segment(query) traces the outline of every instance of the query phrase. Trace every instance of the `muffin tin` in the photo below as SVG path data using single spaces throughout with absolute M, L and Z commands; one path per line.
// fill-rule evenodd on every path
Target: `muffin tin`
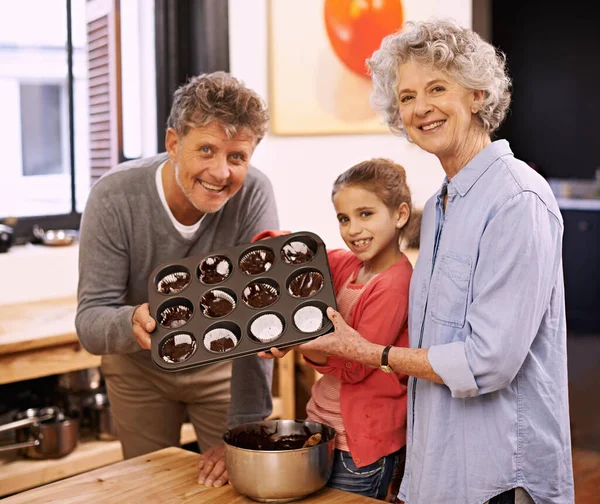
M 160 368 L 167 371 L 178 371 L 234 358 L 255 354 L 275 346 L 281 348 L 305 342 L 332 331 L 333 327 L 326 315 L 327 306 L 337 307 L 325 245 L 319 236 L 310 232 L 299 232 L 198 256 L 188 257 L 162 265 L 154 270 L 148 281 L 150 313 L 158 323 L 152 335 L 151 359 Z

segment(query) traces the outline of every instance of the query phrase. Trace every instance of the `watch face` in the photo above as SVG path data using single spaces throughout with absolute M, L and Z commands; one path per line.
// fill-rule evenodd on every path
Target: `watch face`
M 380 369 L 384 372 L 387 373 L 391 373 L 393 372 L 392 368 L 388 365 L 380 365 Z

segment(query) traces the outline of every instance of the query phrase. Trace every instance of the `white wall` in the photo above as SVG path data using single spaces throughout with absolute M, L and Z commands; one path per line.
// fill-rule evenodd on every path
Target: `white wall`
M 274 185 L 282 228 L 293 230 L 311 230 L 320 235 L 330 247 L 344 245 L 339 236 L 337 222 L 330 199 L 331 186 L 337 175 L 356 163 L 374 157 L 389 157 L 405 167 L 415 206 L 421 207 L 440 185 L 443 178 L 443 172 L 437 158 L 424 152 L 404 139 L 390 134 L 376 135 L 346 135 L 287 137 L 267 136 L 255 151 L 252 163 L 268 175 Z M 268 96 L 267 0 L 229 0 L 230 62 L 230 71 L 267 100 Z M 437 12 L 453 16 L 461 24 L 471 27 L 471 0 L 438 0 Z M 290 8 L 301 8 L 302 2 L 290 1 Z M 461 18 L 457 18 L 457 13 L 463 13 Z

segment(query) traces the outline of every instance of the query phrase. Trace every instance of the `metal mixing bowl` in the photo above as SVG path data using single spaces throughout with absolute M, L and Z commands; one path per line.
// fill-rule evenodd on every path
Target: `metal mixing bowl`
M 226 456 L 226 467 L 231 484 L 241 494 L 259 502 L 290 502 L 301 499 L 325 486 L 331 474 L 335 444 L 335 430 L 330 426 L 315 422 L 291 420 L 274 420 L 244 424 L 229 430 L 224 436 Z M 274 440 L 290 436 L 307 436 L 320 432 L 323 440 L 317 445 L 305 448 L 278 450 L 256 449 L 246 448 L 250 446 L 257 446 L 254 442 L 257 438 Z

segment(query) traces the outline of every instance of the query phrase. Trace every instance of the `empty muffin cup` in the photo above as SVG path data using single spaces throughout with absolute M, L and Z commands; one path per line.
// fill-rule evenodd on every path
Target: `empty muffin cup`
M 216 255 L 205 258 L 198 267 L 198 278 L 202 283 L 210 285 L 220 283 L 226 280 L 230 275 L 232 271 L 232 265 L 229 259 L 224 256 Z
M 264 247 L 260 247 L 245 252 L 242 256 L 239 262 L 239 267 L 242 272 L 248 275 L 260 275 L 270 270 L 275 260 L 275 254 L 271 249 Z
M 294 324 L 298 330 L 304 333 L 312 333 L 318 331 L 323 328 L 325 324 L 329 321 L 325 313 L 326 307 L 313 304 L 306 304 L 298 309 L 294 314 L 293 317 Z
M 272 313 L 260 314 L 252 320 L 249 325 L 249 331 L 251 338 L 260 343 L 268 343 L 277 340 L 283 333 L 285 325 L 283 319 L 278 314 Z
M 224 289 L 214 289 L 205 293 L 200 300 L 200 307 L 204 315 L 211 318 L 217 318 L 225 316 L 231 313 L 236 306 L 235 294 L 231 291 Z
M 308 298 L 318 293 L 323 288 L 324 280 L 323 275 L 317 270 L 308 269 L 292 275 L 288 283 L 288 291 L 291 296 L 298 298 Z
M 189 285 L 191 278 L 190 272 L 185 268 L 181 266 L 170 266 L 161 271 L 157 276 L 156 288 L 159 293 L 169 295 L 178 293 L 184 290 Z
M 224 322 L 223 324 L 213 326 L 208 330 L 204 336 L 204 345 L 207 350 L 213 353 L 225 353 L 236 347 L 239 341 L 241 332 L 237 326 L 230 322 Z
M 164 303 L 159 307 L 157 319 L 158 323 L 162 326 L 171 329 L 175 329 L 184 325 L 190 320 L 193 314 L 193 305 L 187 298 L 175 298 Z
M 185 332 L 175 334 L 171 335 L 164 339 L 159 348 L 159 355 L 166 363 L 179 363 L 184 362 L 190 358 L 195 352 L 197 343 L 193 335 Z
M 313 239 L 308 237 L 297 237 L 284 244 L 281 250 L 281 258 L 288 264 L 294 265 L 303 264 L 312 261 L 317 249 L 317 245 Z
M 260 309 L 265 308 L 273 304 L 279 298 L 279 287 L 273 280 L 258 280 L 248 284 L 242 291 L 242 299 L 249 307 Z

